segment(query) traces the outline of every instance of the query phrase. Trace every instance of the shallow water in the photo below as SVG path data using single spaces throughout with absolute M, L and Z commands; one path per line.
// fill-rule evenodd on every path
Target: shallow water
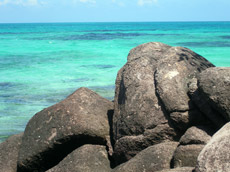
M 126 58 L 130 49 L 140 44 L 148 42 L 162 42 L 174 46 L 182 46 L 187 47 L 198 53 L 206 58 L 217 66 L 230 66 L 230 22 L 152 22 L 148 23 L 56 23 L 34 24 L 0 24 L 0 142 L 9 136 L 23 131 L 29 119 L 37 112 L 60 101 L 78 88 L 83 86 L 91 89 L 112 101 L 114 93 L 114 85 L 117 72 L 126 62 Z

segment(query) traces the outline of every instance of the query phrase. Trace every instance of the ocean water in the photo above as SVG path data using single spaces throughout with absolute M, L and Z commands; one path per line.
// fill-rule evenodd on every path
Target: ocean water
M 140 44 L 148 42 L 162 42 L 174 46 L 183 46 L 191 49 L 206 58 L 217 66 L 230 66 L 230 22 L 150 22 L 146 23 L 58 23 L 24 24 L 0 24 L 0 143 L 10 135 L 18 133 L 23 131 L 29 119 L 37 112 L 60 101 L 78 88 L 83 86 L 92 89 L 102 96 L 112 100 L 114 95 L 114 88 L 116 75 L 119 69 L 126 63 L 126 59 L 130 49 Z

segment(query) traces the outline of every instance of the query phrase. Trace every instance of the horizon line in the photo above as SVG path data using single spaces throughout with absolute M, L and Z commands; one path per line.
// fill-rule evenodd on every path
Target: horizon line
M 180 22 L 230 22 L 230 19 L 229 21 L 223 20 L 224 21 L 219 20 L 215 21 L 216 20 L 199 21 L 193 20 L 195 21 L 190 20 L 192 21 L 187 21 L 181 20 L 183 21 L 178 21 L 174 20 L 176 21 L 91 21 L 85 22 L 87 21 L 83 22 L 69 21 L 54 22 L 50 21 L 51 22 L 0 22 L 0 24 L 46 24 L 51 23 L 49 24 L 53 23 L 54 24 L 61 23 L 59 24 L 64 23 L 166 23 L 173 22 L 171 23 Z

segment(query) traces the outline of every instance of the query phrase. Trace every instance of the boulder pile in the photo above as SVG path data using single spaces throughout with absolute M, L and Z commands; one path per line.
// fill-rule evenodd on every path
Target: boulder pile
M 23 134 L 12 136 L 0 145 L 0 172 L 121 172 L 230 172 L 230 155 L 227 150 L 230 145 L 230 97 L 230 68 L 224 67 L 216 67 L 204 58 L 189 49 L 181 47 L 173 47 L 159 42 L 151 42 L 138 46 L 130 51 L 127 62 L 120 70 L 117 75 L 114 101 L 107 100 L 96 93 L 86 88 L 80 88 L 64 100 L 35 114 L 28 123 Z

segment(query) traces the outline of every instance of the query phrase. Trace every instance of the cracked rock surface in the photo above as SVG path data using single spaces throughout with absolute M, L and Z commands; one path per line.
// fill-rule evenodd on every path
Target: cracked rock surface
M 182 47 L 171 47 L 162 43 L 152 42 L 151 43 L 143 44 L 131 50 L 128 56 L 128 61 L 118 73 L 116 83 L 115 99 L 114 100 L 115 105 L 113 121 L 113 127 L 115 144 L 114 151 L 114 158 L 120 163 L 127 161 L 142 149 L 154 144 L 159 143 L 165 140 L 178 141 L 182 133 L 186 132 L 186 129 L 193 125 L 206 123 L 207 121 L 205 117 L 193 103 L 187 93 L 188 91 L 188 84 L 192 78 L 196 77 L 200 72 L 210 67 L 214 66 L 204 58 L 190 50 Z

